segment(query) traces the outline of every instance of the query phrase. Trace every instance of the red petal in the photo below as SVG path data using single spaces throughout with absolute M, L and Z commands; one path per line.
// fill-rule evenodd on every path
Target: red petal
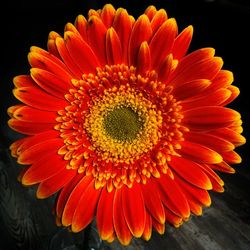
M 149 20 L 151 21 L 156 13 L 157 13 L 157 8 L 156 10 L 155 6 L 151 5 L 149 6 L 148 6 L 144 13 L 148 16 Z
M 187 200 L 189 204 L 191 212 L 197 216 L 203 215 L 202 214 L 202 207 L 199 202 L 195 201 L 191 198 L 188 197 L 188 195 L 185 196 L 187 196 Z
M 54 127 L 54 123 L 45 123 L 27 122 L 14 119 L 10 119 L 8 122 L 8 125 L 14 130 L 20 133 L 28 135 L 33 135 L 39 133 L 46 132 L 44 131 L 52 130 Z
M 225 106 L 233 101 L 239 96 L 240 92 L 239 88 L 235 86 L 228 86 L 228 88 L 227 88 L 231 93 L 230 97 L 224 102 L 223 101 L 222 105 Z
M 116 32 L 112 26 L 111 28 L 109 28 L 106 34 L 106 50 L 107 60 L 108 64 L 112 65 L 117 64 L 121 64 L 122 62 L 122 49 L 120 40 Z
M 83 39 L 83 40 L 87 41 L 87 21 L 83 15 L 78 15 L 76 19 L 74 24 L 79 33 Z
M 59 149 L 63 144 L 63 143 L 62 139 L 58 138 L 59 139 L 54 139 L 46 140 L 34 145 L 31 145 L 31 147 L 27 148 L 27 143 L 26 146 L 26 150 L 23 150 L 20 154 L 18 158 L 18 163 L 23 164 L 31 164 L 37 161 L 42 156 L 50 154 L 50 151 L 56 151 L 56 153 Z
M 136 237 L 141 237 L 143 233 L 145 225 L 145 207 L 142 193 L 140 185 L 134 183 L 131 189 L 126 186 L 125 185 L 122 189 L 122 203 L 124 214 L 125 219 L 132 234 Z
M 171 18 L 164 22 L 152 38 L 149 44 L 149 47 L 151 52 L 152 64 L 152 68 L 154 69 L 158 69 L 158 64 L 159 66 L 170 52 L 172 48 L 174 41 L 178 31 L 177 25 L 175 19 Z
M 167 82 L 167 80 L 172 71 L 176 68 L 178 62 L 175 60 L 173 60 L 173 55 L 171 54 L 169 54 L 163 61 L 160 66 L 158 72 L 158 77 L 159 81 L 166 82 Z
M 158 29 L 168 18 L 166 11 L 163 9 L 161 9 L 157 11 L 154 15 L 151 21 L 152 33 L 155 33 Z
M 126 222 L 123 210 L 122 200 L 121 189 L 116 189 L 114 198 L 113 209 L 113 221 L 116 234 L 118 239 L 123 245 L 127 245 L 130 243 L 132 236 L 127 224 L 127 222 Z
M 110 4 L 105 4 L 105 5 L 102 10 L 101 13 L 101 18 L 103 22 L 106 26 L 107 27 L 109 28 L 113 23 L 113 22 L 115 15 L 116 11 L 112 5 Z
M 139 49 L 137 61 L 137 65 L 136 69 L 138 74 L 142 74 L 147 72 L 151 67 L 151 56 L 149 47 L 147 42 L 145 41 L 143 42 L 142 42 L 140 47 Z
M 241 163 L 242 160 L 240 156 L 234 151 L 230 151 L 228 152 L 222 152 L 221 154 L 223 158 L 224 161 L 229 164 L 237 164 Z
M 178 184 L 167 175 L 161 175 L 161 177 L 155 181 L 158 183 L 161 199 L 165 206 L 172 211 L 172 212 L 181 217 L 188 218 L 190 215 L 190 210 L 187 201 Z
M 94 73 L 97 67 L 101 66 L 100 65 L 98 59 L 89 45 L 77 35 L 72 32 L 66 32 L 65 34 L 65 38 L 66 46 L 74 62 L 76 63 L 83 73 Z
M 223 159 L 222 159 L 221 155 L 211 149 L 204 146 L 200 144 L 189 142 L 191 141 L 184 141 L 182 142 L 181 143 L 181 147 L 180 151 L 182 156 L 185 157 L 186 157 L 194 161 L 202 163 L 214 164 L 222 162 Z
M 96 218 L 96 220 L 98 231 L 102 240 L 106 240 L 114 233 L 113 218 L 113 203 L 115 191 L 113 190 L 112 192 L 108 192 L 106 188 L 103 188 L 100 197 L 98 204 Z
M 142 189 L 144 200 L 145 205 L 150 215 L 152 215 L 158 222 L 162 224 L 165 223 L 165 217 L 164 208 L 161 201 L 160 196 L 157 190 L 157 186 L 152 182 L 148 180 L 147 183 L 148 184 L 142 185 Z
M 220 163 L 215 165 L 209 165 L 212 169 L 227 173 L 235 173 L 235 170 L 229 165 L 225 162 L 224 161 Z
M 13 82 L 15 86 L 15 87 L 19 88 L 24 87 L 37 87 L 37 85 L 33 80 L 30 75 L 21 75 L 17 76 L 13 78 Z
M 183 223 L 183 222 L 182 218 L 176 215 L 172 212 L 169 209 L 165 208 L 166 221 L 171 224 L 177 228 Z
M 47 46 L 49 53 L 53 54 L 55 56 L 60 59 L 61 59 L 60 54 L 58 52 L 55 41 L 54 39 L 49 39 L 47 42 Z
M 113 26 L 117 33 L 120 39 L 122 48 L 123 59 L 123 63 L 127 64 L 128 60 L 128 45 L 130 36 L 132 29 L 132 24 L 130 17 L 125 9 L 121 8 L 119 8 L 116 12 L 115 18 L 114 19 Z
M 208 106 L 206 107 L 202 107 L 196 108 L 183 112 L 184 117 L 182 121 L 188 128 L 196 130 L 208 130 L 220 128 L 227 126 L 231 124 L 235 121 L 239 119 L 240 119 L 240 114 L 237 112 L 231 109 L 222 107 L 212 106 Z
M 173 93 L 174 97 L 178 100 L 181 100 L 194 97 L 194 96 L 204 92 L 209 86 L 211 83 L 212 82 L 206 79 L 197 79 L 192 81 L 181 84 L 183 85 L 178 85 L 173 89 Z
M 64 208 L 62 215 L 62 224 L 65 226 L 69 226 L 71 223 L 72 225 L 73 216 L 78 204 L 80 199 L 82 195 L 86 192 L 87 188 L 92 181 L 93 184 L 93 177 L 91 176 L 84 176 L 76 185 L 72 191 L 71 192 L 70 196 L 69 196 L 65 205 Z
M 42 88 L 50 94 L 54 95 L 56 97 L 63 99 L 65 94 L 68 93 L 69 89 L 73 87 L 71 83 L 72 82 L 68 82 L 61 78 L 47 71 L 41 69 L 35 68 L 33 68 L 29 71 L 31 72 L 31 76 L 36 83 Z
M 62 159 L 61 156 L 57 155 L 57 150 L 59 149 L 53 149 L 55 150 L 50 149 L 50 155 L 49 153 L 43 156 L 45 157 L 40 157 L 27 171 L 24 175 L 22 179 L 22 184 L 27 185 L 32 185 L 43 181 L 53 176 L 59 172 L 63 169 L 66 168 L 66 164 L 67 162 Z
M 57 49 L 62 59 L 68 68 L 72 73 L 77 79 L 81 79 L 82 75 L 82 71 L 83 72 L 73 60 L 71 57 L 69 52 L 66 47 L 65 42 L 63 38 L 57 38 L 55 42 L 56 42 Z
M 58 110 L 65 109 L 63 108 L 69 104 L 66 100 L 62 100 L 48 94 L 43 91 L 39 88 L 35 87 L 21 87 L 23 88 L 18 88 L 13 90 L 13 93 L 16 98 L 22 102 L 28 105 L 42 110 L 53 111 L 60 111 Z
M 107 28 L 106 27 L 103 23 L 101 19 L 95 16 L 91 16 L 88 21 L 87 31 L 88 39 L 90 45 L 102 66 L 106 65 L 107 62 L 106 57 L 106 51 L 105 44 Z
M 129 65 L 133 65 L 136 66 L 137 64 L 137 58 L 140 47 L 142 42 L 147 41 L 149 40 L 152 34 L 152 31 L 148 17 L 144 14 L 139 17 L 135 23 L 132 30 L 129 42 L 128 51 Z
M 186 53 L 190 45 L 192 39 L 193 33 L 193 26 L 190 25 L 181 32 L 176 38 L 173 45 L 172 52 L 174 59 L 180 60 Z
M 152 232 L 152 220 L 151 216 L 147 213 L 146 214 L 145 226 L 144 231 L 142 237 L 143 239 L 147 241 L 151 238 Z
M 73 232 L 78 232 L 84 229 L 93 219 L 96 212 L 96 208 L 98 203 L 99 196 L 102 189 L 95 189 L 94 184 L 94 179 L 88 186 L 83 194 L 82 194 L 80 199 L 73 216 L 72 224 L 71 228 Z
M 212 185 L 207 175 L 203 172 L 198 164 L 192 161 L 190 161 L 182 157 L 171 156 L 171 161 L 169 162 L 170 166 L 174 169 L 177 174 L 179 175 L 186 181 L 197 187 L 208 190 L 212 189 Z
M 152 218 L 152 225 L 157 232 L 161 235 L 163 235 L 165 231 L 165 224 L 162 224 Z
M 63 170 L 59 172 L 59 173 L 44 181 L 39 184 L 36 195 L 37 195 L 37 198 L 42 199 L 46 198 L 57 192 L 59 190 L 64 186 L 76 175 L 76 171 L 75 170 L 71 170 L 63 169 Z

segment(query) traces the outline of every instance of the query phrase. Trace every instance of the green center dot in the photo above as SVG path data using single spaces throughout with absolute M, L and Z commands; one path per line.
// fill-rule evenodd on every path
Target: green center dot
M 134 140 L 143 128 L 145 121 L 141 116 L 130 107 L 124 106 L 120 106 L 115 108 L 107 114 L 104 118 L 103 125 L 104 129 L 108 135 L 112 138 L 123 142 L 130 141 Z

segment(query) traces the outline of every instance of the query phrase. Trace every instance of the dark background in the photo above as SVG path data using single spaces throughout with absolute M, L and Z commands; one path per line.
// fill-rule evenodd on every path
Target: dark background
M 19 135 L 8 128 L 6 110 L 10 106 L 17 103 L 12 94 L 13 85 L 12 78 L 16 75 L 30 73 L 27 58 L 30 46 L 35 45 L 46 49 L 48 33 L 53 30 L 63 35 L 64 25 L 68 22 L 73 22 L 78 14 L 87 15 L 87 11 L 91 8 L 97 9 L 102 8 L 106 1 L 61 0 L 6 1 L 4 6 L 0 7 L 1 13 L 0 38 L 1 42 L 0 63 L 0 187 L 0 249 L 77 249 L 77 242 L 81 240 L 81 235 L 72 235 L 58 229 L 54 224 L 54 220 L 50 209 L 54 199 L 39 200 L 35 199 L 35 188 L 24 189 L 16 180 L 17 175 L 20 170 L 15 162 L 10 156 L 7 148 Z M 138 17 L 151 3 L 157 7 L 166 9 L 170 17 L 175 17 L 180 31 L 191 23 L 194 27 L 194 37 L 189 51 L 204 47 L 215 47 L 217 56 L 224 58 L 224 68 L 233 71 L 235 79 L 235 85 L 241 89 L 241 95 L 229 106 L 239 111 L 242 115 L 244 131 L 243 136 L 250 138 L 250 118 L 249 114 L 250 104 L 248 87 L 250 83 L 249 78 L 249 73 L 250 40 L 249 36 L 250 26 L 250 0 L 201 0 L 135 1 L 114 1 L 110 1 L 116 8 L 125 7 L 131 15 Z M 221 175 L 226 183 L 225 187 L 226 192 L 222 194 L 212 194 L 213 202 L 212 208 L 206 209 L 202 218 L 193 218 L 178 230 L 169 228 L 163 237 L 153 234 L 152 240 L 148 243 L 138 240 L 133 241 L 129 249 L 229 249 L 250 249 L 250 202 L 249 197 L 250 187 L 249 148 L 247 144 L 236 150 L 244 160 L 237 168 L 236 175 Z M 124 249 L 115 243 L 109 247 L 115 249 Z M 72 246 L 76 248 L 66 248 L 67 244 Z

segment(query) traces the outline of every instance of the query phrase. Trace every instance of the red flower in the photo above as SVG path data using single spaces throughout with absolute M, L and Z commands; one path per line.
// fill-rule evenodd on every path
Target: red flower
M 69 23 L 65 27 L 64 38 L 55 32 L 49 33 L 48 52 L 37 47 L 32 47 L 28 57 L 31 68 L 30 75 L 21 75 L 14 78 L 14 96 L 23 103 L 9 108 L 9 124 L 11 128 L 28 136 L 11 144 L 12 154 L 20 164 L 27 165 L 19 178 L 24 185 L 38 184 L 37 198 L 45 198 L 60 190 L 56 204 L 56 214 L 58 223 L 70 228 L 74 233 L 83 230 L 95 217 L 101 238 L 111 242 L 116 236 L 123 245 L 129 244 L 132 237 L 142 237 L 147 240 L 151 237 L 152 227 L 162 235 L 167 222 L 177 227 L 189 218 L 190 213 L 201 215 L 203 206 L 209 206 L 211 202 L 208 190 L 223 192 L 223 182 L 214 170 L 230 173 L 235 171 L 229 164 L 239 163 L 242 159 L 233 149 L 246 142 L 242 135 L 241 118 L 239 113 L 224 106 L 234 100 L 239 95 L 239 89 L 232 85 L 233 76 L 230 71 L 222 70 L 223 60 L 219 57 L 214 57 L 215 51 L 211 48 L 200 49 L 186 55 L 193 33 L 193 27 L 189 26 L 178 34 L 176 20 L 168 17 L 164 10 L 157 11 L 152 5 L 136 20 L 121 8 L 116 10 L 108 3 L 101 11 L 89 10 L 88 22 L 81 14 L 77 17 L 74 25 Z

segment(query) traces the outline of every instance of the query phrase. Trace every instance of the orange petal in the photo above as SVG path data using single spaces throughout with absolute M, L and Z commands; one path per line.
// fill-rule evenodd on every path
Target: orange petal
M 158 72 L 158 77 L 159 81 L 166 82 L 169 76 L 173 71 L 176 67 L 178 63 L 176 60 L 173 60 L 173 55 L 171 54 L 169 54 L 163 61 L 160 65 Z
M 196 108 L 183 112 L 184 117 L 182 121 L 188 128 L 196 130 L 208 130 L 220 128 L 227 126 L 231 124 L 236 120 L 240 120 L 240 114 L 237 112 L 231 109 L 222 107 L 212 106 L 208 106 L 206 107 L 202 107 Z
M 49 139 L 41 142 L 37 144 L 32 145 L 31 147 L 27 148 L 27 143 L 26 146 L 26 150 L 25 150 L 21 152 L 19 157 L 18 158 L 18 163 L 23 164 L 31 164 L 35 162 L 42 156 L 49 154 L 51 150 L 56 152 L 56 154 L 58 150 L 63 144 L 63 143 L 62 139 L 58 138 L 56 139 Z
M 57 111 L 68 105 L 68 103 L 66 100 L 62 100 L 50 95 L 49 95 L 37 87 L 21 87 L 23 88 L 18 88 L 13 90 L 13 93 L 16 98 L 22 102 L 28 105 L 42 110 L 53 111 Z
M 176 38 L 173 45 L 172 52 L 174 59 L 180 60 L 186 53 L 190 45 L 192 39 L 193 33 L 193 26 L 190 25 L 181 32 Z
M 146 214 L 145 226 L 144 231 L 142 235 L 142 238 L 147 241 L 151 238 L 152 232 L 152 220 L 151 216 L 147 213 Z
M 142 42 L 147 41 L 149 40 L 152 34 L 152 31 L 148 17 L 144 14 L 139 17 L 135 23 L 132 30 L 129 42 L 128 51 L 129 65 L 133 65 L 136 66 L 137 64 L 137 58 L 140 47 Z
M 59 58 L 60 59 L 61 59 L 60 54 L 58 52 L 55 41 L 56 40 L 50 39 L 47 41 L 47 46 L 49 53 L 50 53 Z
M 65 33 L 65 38 L 66 46 L 73 60 L 78 66 L 81 70 L 82 72 L 87 73 L 91 73 L 95 72 L 96 67 L 100 66 L 99 62 L 96 56 L 90 46 L 83 40 L 78 36 L 72 32 L 69 31 Z
M 239 96 L 240 92 L 239 88 L 235 86 L 230 86 L 227 88 L 231 93 L 231 94 L 229 98 L 224 102 L 223 101 L 222 105 L 225 106 L 233 101 Z
M 178 85 L 173 89 L 173 93 L 174 97 L 178 100 L 181 100 L 191 98 L 201 93 L 205 93 L 203 91 L 207 89 L 211 83 L 212 82 L 206 79 L 197 79 L 192 81 L 181 84 L 183 85 Z
M 171 160 L 169 163 L 172 169 L 186 181 L 199 188 L 205 189 L 208 190 L 212 189 L 212 185 L 209 178 L 208 177 L 204 171 L 202 171 L 198 164 L 194 162 L 184 158 L 183 157 L 171 156 Z
M 218 164 L 213 165 L 209 165 L 212 169 L 227 173 L 235 173 L 235 172 L 234 168 L 233 168 L 224 161 Z
M 123 63 L 127 64 L 128 60 L 128 47 L 129 39 L 131 34 L 132 28 L 133 23 L 132 23 L 130 18 L 126 10 L 122 8 L 118 8 L 120 9 L 117 9 L 113 24 L 113 26 L 117 33 L 119 38 L 122 43 L 121 42 L 123 58 Z
M 21 75 L 17 76 L 13 78 L 13 82 L 15 86 L 15 87 L 19 88 L 24 87 L 37 87 L 37 85 L 31 77 L 30 75 Z
M 227 152 L 222 152 L 221 154 L 223 158 L 224 161 L 229 164 L 237 164 L 241 163 L 242 160 L 239 154 L 238 154 L 234 151 L 231 151 Z
M 114 23 L 113 22 L 115 15 L 116 11 L 114 7 L 110 4 L 105 4 L 101 12 L 101 15 L 100 15 L 103 22 L 107 28 L 112 27 L 110 26 Z
M 73 216 L 82 195 L 86 192 L 87 188 L 92 181 L 93 184 L 93 177 L 91 176 L 84 176 L 78 183 L 71 192 L 64 207 L 64 209 L 62 215 L 62 223 L 64 226 L 68 226 L 72 224 Z
M 157 69 L 159 64 L 161 64 L 166 57 L 170 52 L 172 48 L 174 41 L 178 31 L 178 28 L 175 19 L 171 18 L 164 22 L 157 31 L 152 38 L 149 44 L 149 46 L 151 53 L 152 63 L 152 67 L 153 69 Z
M 152 32 L 155 33 L 158 29 L 168 18 L 166 11 L 163 9 L 161 9 L 157 11 L 154 15 L 151 21 Z
M 186 157 L 194 161 L 202 163 L 214 164 L 222 162 L 222 156 L 215 151 L 211 149 L 200 144 L 195 143 L 188 141 L 184 141 L 182 142 L 181 143 L 181 147 L 180 151 L 182 156 L 185 157 Z
M 74 170 L 70 170 L 64 169 L 58 173 L 50 178 L 40 183 L 38 187 L 37 192 L 36 194 L 38 199 L 43 199 L 48 197 L 55 193 L 68 183 L 68 182 L 72 180 L 72 178 L 76 175 L 76 171 Z
M 78 15 L 74 23 L 74 25 L 78 31 L 81 36 L 83 40 L 87 41 L 87 22 L 86 18 L 82 15 Z
M 67 50 L 65 42 L 63 38 L 57 38 L 55 42 L 57 47 L 57 49 L 61 57 L 65 64 L 68 68 L 69 70 L 72 74 L 74 76 L 78 79 L 81 79 L 83 72 L 73 60 L 69 53 L 69 51 Z
M 144 13 L 148 16 L 149 20 L 151 21 L 156 13 L 157 13 L 157 8 L 156 10 L 155 6 L 151 5 L 149 6 L 148 6 Z
M 113 209 L 113 221 L 116 234 L 119 241 L 124 245 L 128 245 L 130 242 L 131 241 L 132 235 L 129 229 L 124 215 L 122 201 L 122 195 L 121 189 L 116 189 L 114 198 Z
M 120 40 L 116 32 L 112 26 L 111 28 L 109 28 L 106 34 L 106 50 L 107 60 L 108 64 L 112 65 L 117 64 L 121 64 L 122 62 L 122 49 Z
M 139 50 L 137 60 L 137 65 L 136 69 L 138 74 L 142 74 L 147 72 L 151 67 L 151 56 L 149 47 L 147 42 L 145 41 L 143 42 L 142 42 L 140 47 Z
M 167 175 L 161 175 L 161 177 L 155 181 L 158 183 L 159 189 L 160 197 L 164 205 L 170 210 L 177 215 L 181 217 L 188 218 L 190 215 L 190 210 L 187 201 L 178 184 Z
M 141 189 L 140 185 L 134 183 L 131 189 L 126 186 L 125 185 L 122 189 L 122 203 L 124 214 L 125 219 L 132 234 L 136 237 L 141 237 L 143 233 L 145 225 L 145 206 Z
M 95 16 L 91 16 L 88 21 L 87 32 L 88 37 L 88 41 L 90 45 L 102 66 L 106 65 L 107 62 L 106 57 L 106 51 L 105 44 L 107 28 L 106 27 L 103 23 L 101 19 Z
M 27 185 L 31 185 L 36 184 L 45 180 L 51 177 L 61 171 L 61 170 L 66 168 L 66 163 L 61 157 L 56 154 L 57 150 L 57 149 L 52 150 L 51 148 L 49 153 L 41 157 L 27 170 L 22 178 L 22 184 Z
M 159 194 L 157 190 L 157 186 L 152 182 L 148 180 L 147 183 L 148 184 L 142 185 L 142 191 L 145 205 L 149 214 L 155 218 L 158 222 L 162 224 L 165 223 L 165 217 L 164 208 L 161 201 Z
M 17 120 L 13 118 L 8 121 L 8 125 L 14 130 L 23 134 L 29 135 L 33 135 L 39 133 L 46 132 L 44 131 L 52 130 L 54 127 L 54 123 L 45 123 L 29 122 Z
M 33 68 L 29 71 L 31 72 L 31 76 L 36 83 L 42 88 L 49 93 L 59 98 L 64 99 L 64 95 L 68 92 L 71 86 L 71 82 L 67 82 L 63 79 L 47 71 L 41 69 L 35 68 Z
M 230 142 L 229 141 L 216 136 L 211 132 L 210 134 L 204 133 L 200 133 L 190 132 L 185 135 L 185 139 L 186 139 L 189 141 L 200 144 L 212 149 L 213 150 L 218 151 L 216 152 L 231 151 L 235 149 L 234 145 Z
M 73 232 L 78 232 L 86 228 L 93 219 L 95 214 L 100 194 L 102 189 L 95 189 L 94 184 L 94 180 L 93 180 L 84 191 L 82 195 L 81 196 L 73 216 L 72 224 L 71 228 Z
M 98 204 L 96 218 L 96 220 L 98 231 L 102 240 L 107 240 L 114 233 L 113 218 L 113 203 L 115 191 L 113 190 L 112 192 L 108 192 L 106 188 L 103 188 L 100 197 Z

